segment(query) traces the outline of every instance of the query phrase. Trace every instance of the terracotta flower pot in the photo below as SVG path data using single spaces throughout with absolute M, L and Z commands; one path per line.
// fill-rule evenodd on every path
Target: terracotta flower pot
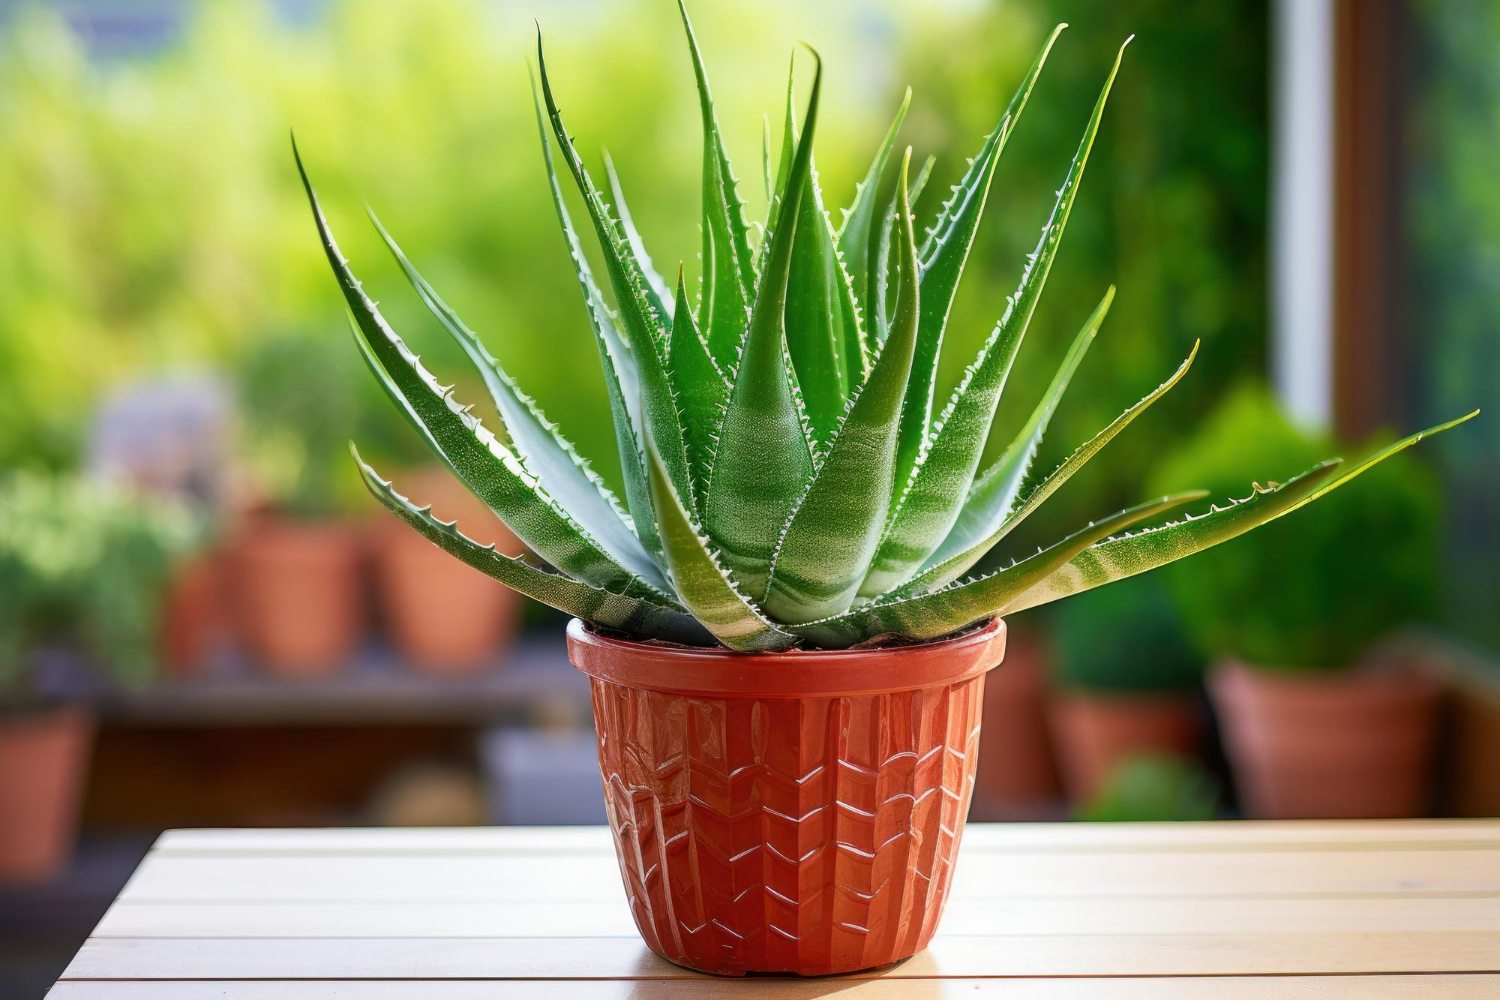
M 93 719 L 83 710 L 70 707 L 0 719 L 0 882 L 36 881 L 58 873 L 71 855 L 93 731 Z
M 719 975 L 770 972 L 822 975 L 882 966 L 908 957 L 925 947 L 935 931 L 949 887 L 973 785 L 985 672 L 1004 656 L 1005 628 L 999 621 L 952 639 L 914 646 L 873 650 L 752 655 L 632 642 L 602 637 L 575 620 L 568 629 L 570 659 L 591 681 L 606 806 L 631 912 L 648 946 L 672 962 Z
M 359 530 L 343 521 L 302 521 L 265 516 L 248 528 L 238 547 L 239 624 L 243 640 L 263 667 L 273 674 L 296 677 L 330 674 L 344 668 L 365 625 L 361 575 L 363 548 Z
M 1009 634 L 1005 656 L 1005 669 L 986 678 L 983 714 L 985 734 L 978 763 L 975 814 L 994 819 L 1054 818 L 1063 795 L 1052 740 L 1046 723 L 1047 669 L 1047 647 L 1031 633 L 1019 630 Z
M 385 518 L 377 529 L 375 559 L 385 624 L 396 646 L 414 667 L 436 675 L 463 675 L 491 665 L 497 652 L 514 634 L 520 614 L 520 600 L 515 592 L 482 573 L 458 561 L 394 518 Z M 399 480 L 419 502 L 432 505 L 435 516 L 458 523 L 458 529 L 471 538 L 510 554 L 520 551 L 520 546 L 495 515 L 442 468 Z
M 1193 756 L 1199 747 L 1201 727 L 1196 700 L 1189 695 L 1150 693 L 1103 693 L 1072 690 L 1056 693 L 1050 707 L 1050 717 L 1070 797 L 1076 801 L 1087 800 L 1099 790 L 1116 767 L 1128 758 L 1142 753 Z
M 225 559 L 222 550 L 213 549 L 193 555 L 177 568 L 167 587 L 162 606 L 161 642 L 163 656 L 169 671 L 176 676 L 190 676 L 200 673 L 212 657 L 215 648 L 229 630 L 225 614 Z
M 1434 679 L 1414 670 L 1378 669 L 1307 675 L 1267 672 L 1231 662 L 1213 673 L 1210 688 L 1243 805 L 1248 814 L 1262 818 L 1374 818 L 1419 816 L 1429 809 L 1439 690 Z

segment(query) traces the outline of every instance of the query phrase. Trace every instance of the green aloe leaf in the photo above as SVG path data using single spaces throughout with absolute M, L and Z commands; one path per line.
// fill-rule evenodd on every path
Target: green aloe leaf
M 738 588 L 680 497 L 676 495 L 653 444 L 647 446 L 654 503 L 661 516 L 660 530 L 667 564 L 675 589 L 690 612 L 725 646 L 740 651 L 777 651 L 790 648 L 799 642 L 798 638 L 780 629 L 757 610 Z
M 543 97 L 554 135 L 588 209 L 600 243 L 626 337 L 638 373 L 645 428 L 649 428 L 675 487 L 681 495 L 692 496 L 686 451 L 681 434 L 681 424 L 662 359 L 666 336 L 661 324 L 666 310 L 652 304 L 652 295 L 642 269 L 618 223 L 610 217 L 607 205 L 587 172 L 566 129 L 552 93 L 539 34 L 538 39 L 538 65 Z
M 1335 479 L 1342 464 L 1338 458 L 1318 465 L 1284 483 L 1266 487 L 1254 486 L 1250 496 L 1221 507 L 1215 504 L 1208 513 L 1104 541 L 1083 550 L 1074 557 L 1011 598 L 1004 609 L 1006 613 L 1016 612 L 1140 573 L 1193 554 L 1237 536 L 1293 510 Z
M 1291 509 L 1297 509 L 1321 497 L 1395 454 L 1413 446 L 1424 439 L 1446 431 L 1466 422 L 1479 414 L 1481 410 L 1477 409 L 1455 419 L 1421 430 L 1382 448 L 1355 463 L 1343 465 L 1338 476 L 1325 483 Z
M 1008 509 L 1034 455 L 1050 415 L 1107 312 L 1115 293 L 1112 286 L 1076 339 L 1048 391 L 1011 448 L 976 483 L 974 476 L 1010 363 L 1007 359 L 987 384 L 984 365 L 972 366 L 965 376 L 963 388 L 945 410 L 929 448 L 897 502 L 861 594 L 875 597 L 904 583 L 941 544 L 966 506 L 985 505 Z M 995 353 L 1014 356 L 1019 336 Z
M 684 423 L 683 431 L 695 493 L 696 509 L 701 509 L 705 496 L 720 426 L 730 392 L 729 381 L 715 363 L 695 324 L 692 312 L 688 307 L 686 284 L 679 266 L 673 324 L 669 342 L 668 369 Z
M 905 483 L 916 464 L 927 437 L 942 339 L 957 287 L 982 216 L 997 163 L 1009 137 L 1027 105 L 1029 96 L 1055 41 L 1066 25 L 1057 24 L 1011 101 L 995 130 L 991 132 L 940 210 L 920 254 L 922 306 L 912 384 L 907 394 L 897 466 L 898 482 Z
M 662 590 L 667 583 L 635 534 L 615 496 L 528 396 L 521 392 L 474 332 L 470 330 L 421 275 L 371 210 L 370 217 L 377 231 L 426 306 L 465 353 L 489 391 L 512 443 L 528 472 L 535 477 L 546 492 L 618 562 Z
M 905 280 L 892 330 L 868 379 L 858 391 L 825 457 L 783 531 L 773 562 L 764 603 L 767 611 L 783 622 L 800 623 L 841 613 L 852 603 L 888 516 L 893 488 L 893 470 L 902 402 L 911 368 L 919 307 L 919 290 L 916 281 Z M 910 154 L 909 148 L 901 168 L 898 261 L 903 276 L 916 275 L 915 243 L 906 193 Z
M 592 623 L 634 635 L 697 645 L 710 644 L 713 637 L 691 616 L 641 598 L 611 592 L 528 564 L 523 558 L 506 556 L 491 545 L 482 545 L 459 532 L 455 524 L 439 520 L 431 514 L 430 508 L 417 506 L 396 491 L 371 468 L 351 445 L 351 450 L 367 489 L 381 504 L 444 551 L 524 595 Z
M 607 150 L 602 153 L 610 195 L 621 228 L 646 281 L 653 306 L 658 310 L 664 321 L 672 319 L 672 290 L 654 267 L 644 242 L 637 229 L 625 198 L 624 192 L 612 159 Z
M 998 524 L 1012 508 L 1030 470 L 1051 418 L 1083 358 L 1098 332 L 1113 299 L 1115 290 L 1113 285 L 1074 341 L 1045 393 L 1009 446 L 974 482 L 963 505 L 964 512 L 986 524 Z
M 1120 415 L 1088 441 L 1074 450 L 1061 464 L 1017 503 L 1001 505 L 1002 496 L 994 490 L 970 495 L 975 504 L 964 508 L 945 540 L 927 561 L 918 576 L 900 588 L 903 593 L 940 588 L 965 573 L 1004 537 L 1034 511 L 1128 425 L 1180 381 L 1192 365 L 1199 346 L 1196 342 L 1190 354 L 1168 379 Z
M 702 294 L 699 321 L 710 349 L 722 368 L 732 368 L 744 334 L 756 280 L 755 265 L 750 246 L 744 209 L 716 116 L 702 56 L 684 4 L 679 0 L 679 10 L 690 47 L 699 98 L 703 132 Z
M 887 335 L 890 321 L 889 314 L 892 301 L 891 273 L 893 262 L 893 235 L 900 197 L 894 190 L 884 212 L 876 249 L 870 261 L 869 287 L 874 289 L 872 303 L 865 307 L 870 331 L 877 343 L 883 342 Z M 908 188 L 907 197 L 910 205 L 916 205 L 935 165 L 935 156 L 929 155 Z
M 335 242 L 294 144 L 294 155 L 325 252 L 363 340 L 377 364 L 372 367 L 387 380 L 386 391 L 400 396 L 426 431 L 425 436 L 467 487 L 496 512 L 518 538 L 562 571 L 607 589 L 665 597 L 611 556 L 539 486 L 517 457 L 432 375 L 384 319 L 360 285 Z
M 869 335 L 869 321 L 873 316 L 870 297 L 872 266 L 878 192 L 898 133 L 909 110 L 912 92 L 908 86 L 893 121 L 876 153 L 864 179 L 858 183 L 852 203 L 844 212 L 843 223 L 837 235 L 837 247 L 850 274 L 852 290 L 866 321 L 865 334 Z M 874 344 L 866 343 L 865 350 L 873 354 Z
M 1202 490 L 1165 497 L 1128 509 L 1094 523 L 1050 547 L 988 575 L 974 578 L 944 589 L 911 597 L 888 599 L 863 606 L 842 615 L 794 627 L 790 630 L 824 648 L 842 648 L 883 635 L 923 640 L 945 635 L 1002 613 L 1009 603 L 1095 542 L 1174 507 L 1207 496 Z
M 781 207 L 785 201 L 796 148 L 796 111 L 794 97 L 794 79 L 796 59 L 796 49 L 794 46 L 789 63 L 781 144 L 778 163 L 768 202 L 764 234 L 758 251 L 761 263 L 759 270 L 761 274 L 765 274 L 765 259 L 769 253 Z M 770 156 L 769 121 L 767 117 L 767 130 L 763 138 L 768 176 L 770 171 L 769 160 Z
M 1018 611 L 1044 604 L 1170 563 L 1233 538 L 1271 520 L 1298 509 L 1346 483 L 1387 458 L 1429 437 L 1460 425 L 1476 415 L 1477 411 L 1413 434 L 1395 442 L 1356 463 L 1327 462 L 1283 484 L 1262 488 L 1256 484 L 1250 497 L 1221 508 L 1216 506 L 1208 513 L 1094 545 L 1016 597 L 1006 611 Z
M 575 274 L 583 293 L 603 372 L 623 477 L 626 502 L 636 534 L 649 552 L 660 552 L 641 442 L 642 417 L 638 410 L 640 395 L 639 382 L 631 354 L 617 326 L 615 317 L 593 275 L 563 198 L 552 155 L 548 128 L 540 97 L 533 82 L 533 102 L 549 188 Z
M 704 523 L 735 577 L 748 593 L 762 593 L 779 533 L 812 476 L 813 464 L 786 350 L 785 309 L 795 227 L 779 225 L 775 228 L 717 445 L 705 503 Z M 818 62 L 801 139 L 787 175 L 785 212 L 795 213 L 809 169 L 821 82 L 821 62 L 813 51 Z
M 793 214 L 796 221 L 786 305 L 786 340 L 806 409 L 808 422 L 815 450 L 824 450 L 846 411 L 852 388 L 864 380 L 867 360 L 858 307 L 854 298 L 850 278 L 836 244 L 836 237 L 823 201 L 814 155 L 810 157 L 801 195 Z

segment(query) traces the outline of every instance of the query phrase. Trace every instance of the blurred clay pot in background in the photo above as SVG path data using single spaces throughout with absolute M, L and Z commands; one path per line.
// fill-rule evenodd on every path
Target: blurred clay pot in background
M 76 835 L 78 815 L 94 728 L 93 719 L 87 712 L 74 706 L 0 717 L 0 883 L 38 881 L 55 874 L 68 862 Z
M 975 819 L 1009 820 L 1035 818 L 1057 818 L 1062 792 L 1046 712 L 1048 657 L 1046 646 L 1033 631 L 1016 628 L 1009 633 L 1004 669 L 992 672 L 986 679 L 983 708 L 985 738 L 980 746 L 975 801 Z
M 511 641 L 520 614 L 520 599 L 515 592 L 445 552 L 392 516 L 381 519 L 375 532 L 375 558 L 382 609 L 391 638 L 414 667 L 435 674 L 457 675 L 475 672 L 493 664 L 497 651 Z M 396 479 L 399 488 L 420 505 L 432 504 L 434 515 L 445 521 L 456 521 L 462 534 L 511 555 L 522 548 L 490 509 L 443 469 L 434 468 Z
M 1230 662 L 1213 672 L 1210 688 L 1244 812 L 1256 818 L 1373 818 L 1421 816 L 1430 810 L 1439 690 L 1438 682 L 1421 671 L 1388 665 L 1330 673 L 1269 672 Z
M 277 675 L 302 677 L 335 673 L 346 666 L 366 625 L 361 574 L 365 546 L 361 527 L 343 520 L 303 520 L 265 514 L 251 518 L 236 545 L 238 624 L 242 640 L 265 670 Z
M 168 584 L 162 605 L 161 641 L 162 653 L 169 673 L 176 676 L 190 676 L 201 672 L 210 660 L 216 648 L 231 630 L 231 616 L 227 611 L 226 577 L 230 568 L 225 550 L 215 546 L 193 555 L 178 566 Z
M 1202 739 L 1197 699 L 1186 693 L 1063 691 L 1055 693 L 1050 708 L 1050 721 L 1070 799 L 1085 801 L 1097 792 L 1118 764 L 1129 758 L 1143 754 L 1193 757 Z

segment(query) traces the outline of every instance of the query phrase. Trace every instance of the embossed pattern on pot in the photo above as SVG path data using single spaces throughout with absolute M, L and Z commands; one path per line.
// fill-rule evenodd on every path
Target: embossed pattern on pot
M 671 961 L 729 975 L 763 970 L 826 974 L 890 964 L 923 949 L 938 925 L 972 792 L 984 678 L 981 674 L 956 683 L 914 690 L 848 696 L 765 699 L 694 697 L 629 687 L 594 677 L 592 687 L 607 808 L 632 914 L 648 945 Z

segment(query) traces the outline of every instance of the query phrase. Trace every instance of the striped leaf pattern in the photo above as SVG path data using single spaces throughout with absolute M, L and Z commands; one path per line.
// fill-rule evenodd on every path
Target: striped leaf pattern
M 949 314 L 999 163 L 1062 27 L 1052 30 L 1011 100 L 918 242 L 911 211 L 934 167 L 930 156 L 913 177 L 910 148 L 888 183 L 889 161 L 910 105 L 909 89 L 835 228 L 813 165 L 823 67 L 817 53 L 809 98 L 801 112 L 789 79 L 779 155 L 773 156 L 770 120 L 763 122 L 764 225 L 749 227 L 686 3 L 678 0 L 702 127 L 701 268 L 694 302 L 681 266 L 670 283 L 656 269 L 628 207 L 616 165 L 604 154 L 605 191 L 596 186 L 562 121 L 539 38 L 534 96 L 545 174 L 603 369 L 623 480 L 621 501 L 370 216 L 411 285 L 483 382 L 501 419 L 497 435 L 428 370 L 368 298 L 336 244 L 297 156 L 320 240 L 350 315 L 352 340 L 376 382 L 430 448 L 547 566 L 477 544 L 399 493 L 354 454 L 363 482 L 382 505 L 444 551 L 527 595 L 597 625 L 643 639 L 761 652 L 929 640 L 1154 568 L 1227 540 L 1311 502 L 1395 453 L 1474 415 L 1421 431 L 1351 465 L 1334 459 L 1284 483 L 1253 487 L 1251 495 L 1139 529 L 1203 493 L 1165 497 L 1112 514 L 1032 554 L 1006 551 L 1011 533 L 1190 369 L 1197 347 L 1174 373 L 1046 474 L 1035 478 L 1035 461 L 1048 425 L 1113 302 L 1111 287 L 1076 336 L 1015 437 L 991 465 L 980 463 L 1013 366 L 1061 243 L 1125 48 L 1114 59 L 1040 237 L 996 325 L 942 409 L 933 416 L 935 380 Z M 563 199 L 553 144 L 582 199 L 604 269 L 597 281 Z

